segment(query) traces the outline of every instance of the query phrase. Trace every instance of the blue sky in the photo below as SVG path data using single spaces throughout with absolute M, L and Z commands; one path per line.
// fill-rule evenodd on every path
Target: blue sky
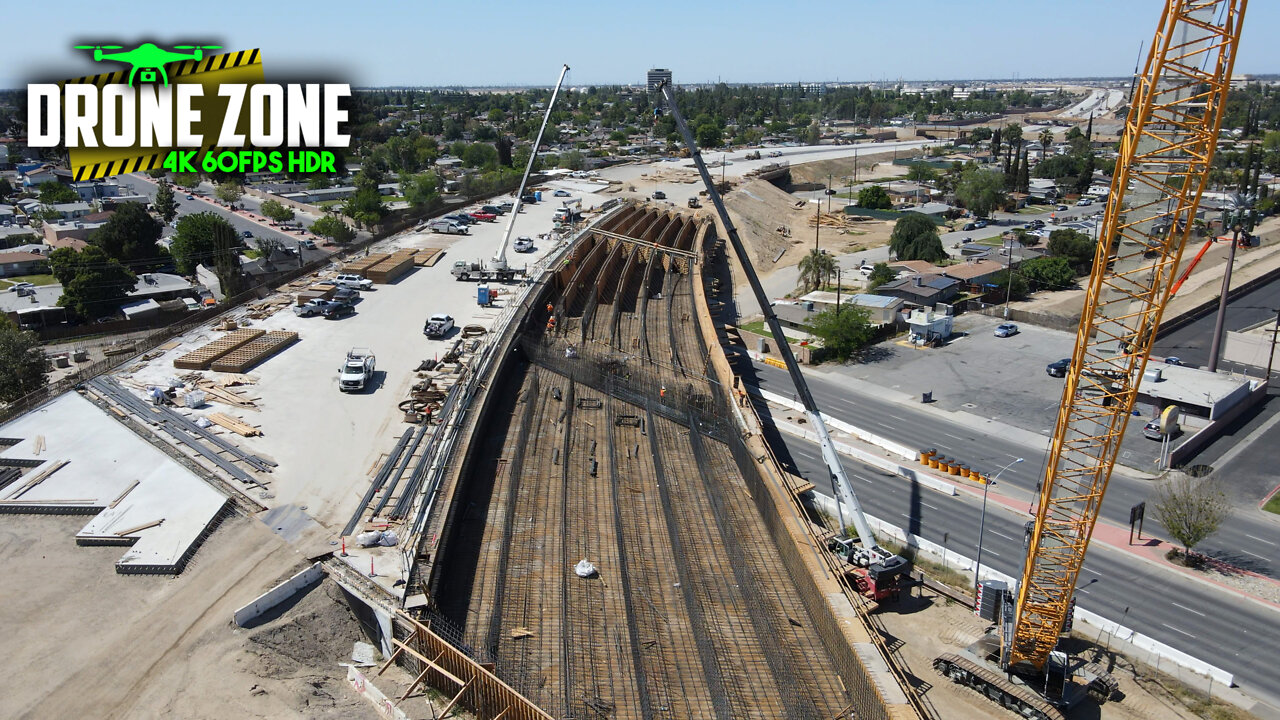
M 638 2 L 398 2 L 313 0 L 299 3 L 226 1 L 189 3 L 12 0 L 5 14 L 6 39 L 0 46 L 0 87 L 18 87 L 34 76 L 67 77 L 93 70 L 93 63 L 68 48 L 85 40 L 127 45 L 149 39 L 161 44 L 192 44 L 212 38 L 231 49 L 262 48 L 267 76 L 299 69 L 361 85 L 550 85 L 564 62 L 573 67 L 567 82 L 574 85 L 642 82 L 647 67 L 671 67 L 677 82 L 739 82 L 1119 76 L 1131 73 L 1141 45 L 1149 43 L 1164 4 L 1161 0 L 998 0 L 824 3 L 810 5 L 752 0 L 707 3 L 642 0 Z M 1254 0 L 1247 13 L 1236 73 L 1280 73 L 1280 45 L 1269 40 L 1280 28 L 1280 9 L 1274 1 Z

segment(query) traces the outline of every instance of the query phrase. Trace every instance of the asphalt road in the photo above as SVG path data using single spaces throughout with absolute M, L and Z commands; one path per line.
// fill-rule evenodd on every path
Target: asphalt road
M 956 424 L 946 417 L 912 406 L 854 394 L 848 387 L 813 373 L 805 374 L 810 388 L 824 413 L 909 446 L 937 448 L 939 452 L 950 457 L 964 458 L 969 465 L 994 471 L 1018 456 L 1026 460 L 1001 474 L 1002 494 L 1026 498 L 1029 508 L 1043 475 L 1047 457 L 1048 441 L 1037 447 Z M 1280 568 L 1280 545 L 1266 543 L 1280 540 L 1280 524 L 1250 504 L 1238 507 L 1230 522 L 1196 549 L 1246 569 L 1275 577 Z M 1122 469 L 1112 473 L 1099 518 L 1115 526 L 1127 527 L 1130 507 L 1152 498 L 1154 486 L 1150 481 L 1125 474 Z M 761 388 L 790 397 L 794 391 L 788 374 L 783 370 L 760 364 L 754 367 Z M 1265 468 L 1270 447 L 1260 443 L 1239 453 L 1238 462 L 1259 463 L 1258 469 Z M 1149 517 L 1147 527 L 1154 529 L 1154 521 Z
M 1189 364 L 1202 367 L 1208 363 L 1217 313 L 1211 313 L 1190 324 L 1157 339 L 1152 354 L 1160 356 L 1176 356 Z M 1274 321 L 1280 308 L 1280 282 L 1270 282 L 1230 301 L 1227 310 L 1224 324 L 1225 330 L 1239 330 L 1266 321 Z M 1220 362 L 1220 369 L 1229 370 L 1246 368 L 1230 363 Z M 1252 370 L 1256 378 L 1258 371 Z
M 1077 605 L 1235 674 L 1236 683 L 1251 694 L 1275 702 L 1275 667 L 1280 658 L 1280 628 L 1275 611 L 1198 582 L 1183 580 L 1178 574 L 1136 559 L 1099 543 L 1092 547 L 1079 577 Z M 895 522 L 915 534 L 970 558 L 976 557 L 982 500 L 964 493 L 952 498 L 913 484 L 903 478 L 881 474 L 845 458 L 844 467 L 866 512 L 888 522 Z M 990 503 L 987 514 L 982 563 L 1014 577 L 1020 577 L 1024 560 L 1023 527 L 1029 517 Z M 780 457 L 793 459 L 796 469 L 823 493 L 832 496 L 830 478 L 816 443 L 782 434 L 785 451 Z M 1012 468 L 1002 479 L 1017 477 Z M 1033 464 L 1030 459 L 1014 469 Z
M 227 220 L 239 233 L 249 230 L 255 237 L 272 238 L 287 248 L 296 248 L 300 238 L 316 239 L 310 233 L 305 236 L 294 233 L 282 232 L 274 228 L 261 225 L 241 215 L 232 212 L 215 202 L 196 196 L 194 200 L 186 200 L 186 194 L 175 190 L 175 198 L 178 203 L 179 216 L 201 212 L 213 212 Z M 131 175 L 122 175 L 118 177 L 120 184 L 128 186 L 134 193 L 147 196 L 150 200 L 154 200 L 156 185 Z M 330 255 L 326 250 L 298 248 L 302 253 L 304 263 Z M 166 226 L 165 237 L 172 233 L 172 229 Z M 300 218 L 297 222 L 308 225 L 306 221 Z

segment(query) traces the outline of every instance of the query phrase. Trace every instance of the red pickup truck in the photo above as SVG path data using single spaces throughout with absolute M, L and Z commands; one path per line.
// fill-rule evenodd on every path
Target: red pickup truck
M 496 222 L 497 217 L 495 214 L 482 212 L 474 212 L 469 214 L 469 216 L 477 220 L 492 222 Z

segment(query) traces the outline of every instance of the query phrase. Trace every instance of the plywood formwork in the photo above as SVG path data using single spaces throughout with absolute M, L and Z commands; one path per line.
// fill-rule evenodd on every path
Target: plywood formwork
M 411 270 L 414 266 L 414 258 L 417 250 L 408 249 L 395 251 L 380 262 L 365 269 L 364 276 L 376 283 L 384 284 L 392 282 Z
M 183 355 L 174 360 L 174 368 L 192 370 L 207 370 L 213 362 L 219 359 L 264 335 L 265 331 L 258 329 L 243 329 L 230 332 L 221 338 Z
M 382 262 L 391 255 L 387 253 L 375 253 L 342 265 L 341 273 L 352 274 L 358 274 L 363 276 L 366 270 Z
M 289 346 L 298 339 L 298 333 L 289 331 L 272 331 L 234 350 L 212 363 L 211 369 L 215 371 L 241 373 L 246 371 Z

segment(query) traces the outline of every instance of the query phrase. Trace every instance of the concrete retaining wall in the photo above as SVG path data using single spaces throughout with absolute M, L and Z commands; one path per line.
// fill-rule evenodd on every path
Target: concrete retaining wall
M 355 667 L 348 665 L 347 681 L 353 690 L 371 703 L 381 717 L 391 720 L 408 720 L 408 716 L 394 705 L 392 701 L 369 681 L 367 677 Z
M 323 577 L 324 571 L 321 565 L 317 562 L 259 596 L 245 606 L 235 611 L 233 618 L 237 626 L 244 627 L 251 621 L 283 602 L 307 586 Z
M 880 447 L 893 454 L 910 461 L 918 460 L 918 450 L 873 434 L 846 422 L 830 417 L 824 413 L 822 417 L 828 427 L 837 429 L 852 435 L 862 441 Z M 805 412 L 803 406 L 799 402 L 771 392 L 748 386 L 748 391 L 761 397 L 770 402 L 784 406 L 798 412 Z
M 833 445 L 838 453 L 851 457 L 861 462 L 881 469 L 949 496 L 954 496 L 958 492 L 953 484 L 933 477 L 927 474 L 919 472 L 913 467 L 903 465 L 888 458 L 881 457 L 844 443 L 833 440 Z M 788 423 L 775 421 L 775 425 L 782 431 L 818 443 L 817 432 Z

